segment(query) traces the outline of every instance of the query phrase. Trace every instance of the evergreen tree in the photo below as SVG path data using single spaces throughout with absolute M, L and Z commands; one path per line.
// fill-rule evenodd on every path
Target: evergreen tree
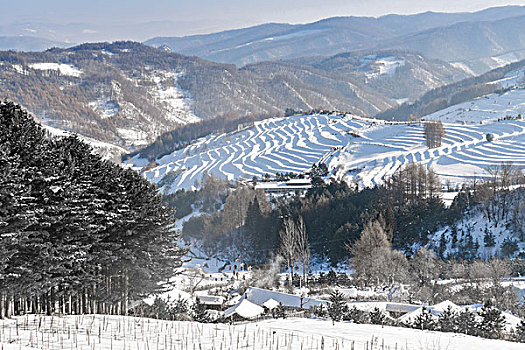
M 348 313 L 348 305 L 344 298 L 343 294 L 339 290 L 334 290 L 330 295 L 329 303 L 328 308 L 328 313 L 333 322 L 340 321 L 343 319 L 344 315 Z
M 133 171 L 124 169 L 92 153 L 92 149 L 76 137 L 53 138 L 45 134 L 40 126 L 21 108 L 11 103 L 0 103 L 0 210 L 0 317 L 8 316 L 9 305 L 16 297 L 23 302 L 15 304 L 15 313 L 20 304 L 30 305 L 30 312 L 45 312 L 52 315 L 57 305 L 64 312 L 86 313 L 105 312 L 127 312 L 129 298 L 138 299 L 162 289 L 161 283 L 174 275 L 184 252 L 176 246 L 177 235 L 172 232 L 172 212 L 163 206 L 157 188 Z
M 211 322 L 211 319 L 209 314 L 205 307 L 205 305 L 201 303 L 200 303 L 198 299 L 192 306 L 191 310 L 191 314 L 194 321 L 201 323 L 207 323 Z
M 435 329 L 435 323 L 433 315 L 431 311 L 425 307 L 422 307 L 421 312 L 420 314 L 416 316 L 412 324 L 413 328 L 424 330 L 431 330 Z
M 495 245 L 495 239 L 493 234 L 486 226 L 484 236 L 484 243 L 485 247 L 494 247 Z
M 519 342 L 525 343 L 525 321 L 523 320 L 522 319 L 520 323 L 515 330 L 514 339 Z
M 477 331 L 477 326 L 476 315 L 472 312 L 466 308 L 456 315 L 455 320 L 455 327 L 457 330 L 457 332 L 470 335 L 476 335 Z
M 383 325 L 385 323 L 386 319 L 386 317 L 384 313 L 376 307 L 370 312 L 370 322 L 373 324 Z
M 456 324 L 456 320 L 457 316 L 456 312 L 452 310 L 451 306 L 450 306 L 445 310 L 444 310 L 438 320 L 438 327 L 440 331 L 445 332 L 455 332 L 457 331 Z
M 479 316 L 483 317 L 478 327 L 479 335 L 483 337 L 492 339 L 496 339 L 500 338 L 501 334 L 504 329 L 505 325 L 505 318 L 500 310 L 496 309 L 489 300 L 483 306 L 479 312 Z
M 266 221 L 260 207 L 257 196 L 249 203 L 247 211 L 246 211 L 245 228 L 246 239 L 250 241 L 250 245 L 253 250 L 258 252 L 260 254 L 255 254 L 258 259 L 262 260 L 267 255 L 264 253 L 269 253 L 271 247 L 267 244 L 272 242 L 268 238 L 268 232 L 266 226 Z

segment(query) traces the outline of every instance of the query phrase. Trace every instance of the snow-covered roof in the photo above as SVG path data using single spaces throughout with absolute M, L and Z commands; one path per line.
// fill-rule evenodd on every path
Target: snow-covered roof
M 267 309 L 271 310 L 279 306 L 279 302 L 273 299 L 270 299 L 265 302 L 264 302 L 262 306 L 266 307 Z
M 428 308 L 434 312 L 435 313 L 440 314 L 442 313 L 450 307 L 452 311 L 459 312 L 463 309 L 462 308 L 454 303 L 448 300 L 447 300 L 432 306 Z
M 146 304 L 151 305 L 153 305 L 154 301 L 157 297 L 163 300 L 168 301 L 172 301 L 180 299 L 186 300 L 188 303 L 192 303 L 192 296 L 188 293 L 176 288 L 174 288 L 171 290 L 163 293 L 156 296 L 154 295 L 147 298 L 143 300 Z
M 397 319 L 402 323 L 412 323 L 418 316 L 422 315 L 423 311 L 423 307 L 421 307 L 400 317 Z M 432 318 L 437 319 L 438 315 L 431 309 L 427 307 L 426 308 L 427 310 L 431 312 Z
M 258 305 L 262 305 L 270 299 L 273 299 L 284 306 L 289 307 L 301 308 L 308 309 L 313 306 L 327 305 L 327 301 L 314 299 L 305 297 L 301 300 L 300 296 L 267 290 L 259 288 L 251 287 L 246 290 L 245 295 L 247 299 L 254 303 Z
M 262 307 L 255 304 L 244 298 L 240 302 L 224 311 L 224 318 L 232 317 L 235 313 L 243 318 L 248 319 L 254 318 L 264 313 L 264 309 Z
M 311 180 L 308 178 L 294 178 L 296 179 L 291 179 L 286 182 L 287 185 L 311 185 Z
M 238 303 L 240 300 L 242 296 L 237 294 L 238 295 L 236 295 L 231 299 L 225 302 L 227 303 L 224 303 L 228 306 L 232 306 Z
M 376 308 L 382 311 L 394 312 L 403 313 L 408 313 L 416 310 L 421 307 L 418 305 L 398 303 L 386 302 L 378 302 L 372 301 L 374 302 L 354 302 L 348 303 L 348 307 L 352 308 L 354 307 L 359 310 L 369 312 Z
M 200 303 L 207 305 L 222 305 L 224 302 L 225 298 L 221 296 L 214 296 L 206 295 L 197 296 Z

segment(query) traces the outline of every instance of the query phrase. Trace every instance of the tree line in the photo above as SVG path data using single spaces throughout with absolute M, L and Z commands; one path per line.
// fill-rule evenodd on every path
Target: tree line
M 178 235 L 171 230 L 173 219 L 171 211 L 163 204 L 155 186 L 150 184 L 136 172 L 118 166 L 92 153 L 91 148 L 76 137 L 52 138 L 21 107 L 10 102 L 0 103 L 0 317 L 29 312 L 52 314 L 58 312 L 66 314 L 95 313 L 127 314 L 132 301 L 164 289 L 160 283 L 172 276 L 181 264 L 181 258 L 185 251 L 177 248 Z

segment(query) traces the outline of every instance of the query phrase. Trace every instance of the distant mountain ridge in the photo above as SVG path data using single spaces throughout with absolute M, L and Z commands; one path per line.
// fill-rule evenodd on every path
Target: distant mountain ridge
M 0 50 L 28 51 L 43 51 L 49 49 L 53 47 L 67 47 L 71 45 L 64 42 L 50 40 L 43 38 L 31 36 L 0 36 Z
M 525 42 L 519 33 L 523 31 L 525 6 L 508 6 L 491 8 L 473 13 L 439 13 L 429 12 L 413 15 L 389 15 L 377 18 L 365 17 L 335 17 L 300 25 L 278 24 L 272 23 L 252 27 L 209 34 L 183 37 L 156 37 L 146 41 L 145 44 L 157 47 L 164 45 L 177 52 L 188 55 L 194 55 L 217 62 L 231 63 L 241 66 L 256 62 L 317 55 L 328 56 L 347 51 L 367 50 L 404 49 L 421 53 L 426 57 L 449 61 L 465 61 L 470 68 L 479 74 L 496 66 L 479 65 L 478 61 L 487 57 L 525 49 Z M 475 36 L 476 40 L 468 40 L 468 32 Z M 442 43 L 451 43 L 449 47 L 441 47 Z
M 85 44 L 67 49 L 57 48 L 40 53 L 0 52 L 0 96 L 20 103 L 46 124 L 64 130 L 76 132 L 87 137 L 133 150 L 153 142 L 157 136 L 186 124 L 225 114 L 268 116 L 282 115 L 287 108 L 305 111 L 320 109 L 348 111 L 359 115 L 370 116 L 398 105 L 399 100 L 413 100 L 432 88 L 460 80 L 468 76 L 464 71 L 443 62 L 426 59 L 420 55 L 402 51 L 369 52 L 361 54 L 343 54 L 332 57 L 317 57 L 278 62 L 264 62 L 239 68 L 233 65 L 210 62 L 203 59 L 160 50 L 134 42 Z

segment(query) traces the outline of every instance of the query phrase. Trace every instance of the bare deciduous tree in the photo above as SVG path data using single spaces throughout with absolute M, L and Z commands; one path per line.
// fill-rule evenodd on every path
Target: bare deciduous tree
M 301 215 L 296 224 L 298 229 L 297 246 L 297 253 L 302 266 L 302 275 L 303 283 L 306 284 L 307 282 L 307 275 L 309 268 L 309 264 L 311 255 L 308 237 L 305 224 Z
M 289 271 L 290 283 L 292 282 L 293 272 L 293 267 L 297 259 L 297 250 L 296 246 L 297 244 L 298 230 L 296 225 L 294 221 L 291 217 L 286 217 L 283 222 L 283 227 L 279 234 L 280 236 L 280 254 L 285 258 L 287 265 Z
M 428 148 L 433 148 L 440 147 L 442 139 L 445 135 L 445 130 L 443 126 L 441 121 L 427 121 L 425 124 L 425 128 L 424 132 L 427 145 Z
M 293 273 L 293 268 L 296 262 L 300 261 L 302 265 L 303 279 L 306 280 L 306 275 L 308 271 L 310 258 L 311 256 L 308 237 L 305 224 L 303 219 L 300 215 L 296 222 L 292 217 L 286 217 L 283 223 L 283 228 L 280 232 L 280 252 L 286 260 L 290 275 L 290 282 L 292 281 Z
M 374 284 L 378 285 L 387 281 L 389 277 L 385 267 L 388 266 L 388 262 L 392 250 L 390 241 L 388 239 L 384 229 L 378 220 L 368 222 L 364 226 L 360 237 L 352 246 L 347 246 L 352 256 L 352 265 L 355 270 L 357 278 L 364 284 Z

